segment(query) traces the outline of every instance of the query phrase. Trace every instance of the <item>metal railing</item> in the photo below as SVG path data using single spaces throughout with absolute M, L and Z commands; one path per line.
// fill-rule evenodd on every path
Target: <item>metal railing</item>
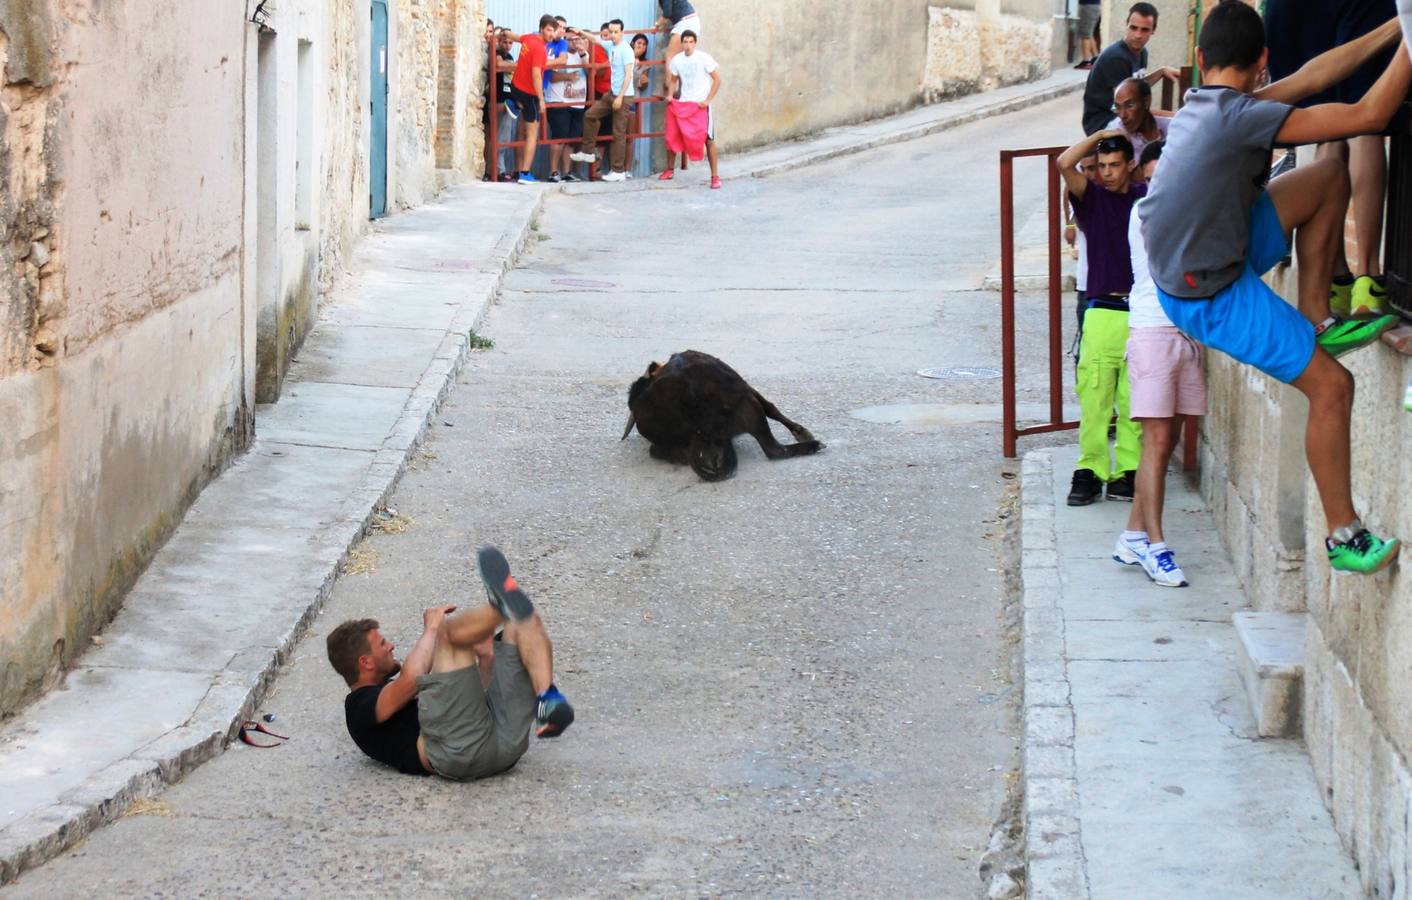
M 495 36 L 489 35 L 487 39 L 489 60 L 486 97 L 487 121 L 486 159 L 488 179 L 493 182 L 499 179 L 499 152 L 503 149 L 524 147 L 526 140 L 500 140 L 498 124 L 499 99 L 497 95 L 500 76 L 512 72 L 514 67 L 502 65 L 497 52 Z M 558 63 L 546 66 L 544 72 L 578 68 L 584 69 L 587 85 L 586 97 L 583 101 L 547 103 L 546 108 L 580 108 L 587 110 L 597 99 L 594 72 L 609 68 L 609 63 L 591 63 L 593 45 L 590 41 L 590 61 L 577 64 Z M 666 136 L 664 131 L 642 131 L 643 104 L 667 102 L 663 97 L 649 95 L 625 97 L 623 102 L 632 104 L 632 126 L 626 137 L 629 142 L 641 138 L 660 138 Z M 548 121 L 541 123 L 541 136 L 536 139 L 536 147 L 546 147 L 559 144 L 579 144 L 582 139 L 575 137 L 556 138 L 548 135 Z M 651 67 L 666 66 L 663 59 L 635 60 L 635 75 L 637 66 Z M 657 34 L 656 28 L 624 30 L 624 41 L 630 41 L 633 34 Z M 611 128 L 600 132 L 596 142 L 600 144 L 612 142 Z M 590 180 L 597 175 L 597 161 L 590 164 Z

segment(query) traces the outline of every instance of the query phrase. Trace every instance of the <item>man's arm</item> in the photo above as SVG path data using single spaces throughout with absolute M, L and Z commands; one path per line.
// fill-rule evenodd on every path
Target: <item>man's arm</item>
M 632 85 L 635 65 L 634 61 L 630 59 L 624 67 L 623 80 L 623 92 L 616 96 L 613 102 L 613 108 L 616 110 L 621 108 L 623 101 L 623 94 L 625 94 L 628 87 Z
M 1087 137 L 1070 147 L 1057 158 L 1056 165 L 1070 194 L 1081 200 L 1084 196 L 1089 182 L 1086 176 L 1077 169 L 1079 162 L 1085 157 L 1092 154 L 1100 141 L 1108 137 L 1127 136 L 1121 129 L 1105 129 Z
M 449 604 L 430 608 L 424 611 L 424 631 L 404 660 L 399 676 L 386 685 L 379 694 L 375 711 L 376 721 L 380 724 L 386 722 L 417 695 L 416 677 L 429 673 L 438 633 L 447 614 L 456 608 Z
M 545 100 L 543 92 L 543 77 L 544 71 L 541 67 L 535 66 L 531 68 L 531 77 L 535 88 L 534 92 L 537 98 L 539 106 L 541 110 L 545 109 Z
M 1153 85 L 1165 78 L 1180 79 L 1180 71 L 1172 67 L 1159 67 L 1146 73 L 1145 80 L 1149 85 Z
M 569 28 L 568 31 L 583 37 L 590 42 L 606 49 L 606 43 L 597 34 L 585 29 Z
M 1401 35 L 1397 20 L 1391 20 L 1382 26 L 1357 39 L 1330 50 L 1310 60 L 1294 73 L 1253 93 L 1256 98 L 1292 104 L 1336 85 L 1348 77 L 1370 58 L 1390 46 Z
M 1412 80 L 1412 66 L 1405 44 L 1400 44 L 1392 62 L 1378 80 L 1356 104 L 1329 103 L 1292 111 L 1275 137 L 1277 143 L 1292 145 L 1316 143 L 1360 135 L 1381 132 L 1406 96 Z

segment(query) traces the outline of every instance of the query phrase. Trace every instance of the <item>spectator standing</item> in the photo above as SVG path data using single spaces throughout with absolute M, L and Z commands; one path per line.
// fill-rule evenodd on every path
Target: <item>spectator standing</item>
M 650 42 L 646 34 L 640 33 L 633 35 L 630 44 L 634 57 L 634 93 L 639 98 L 651 96 L 652 70 L 647 64 Z M 650 147 L 649 139 L 635 139 L 628 141 L 626 171 L 627 177 L 631 179 L 634 166 L 636 147 L 640 142 Z M 636 110 L 634 114 L 639 125 L 644 107 L 636 103 Z M 641 131 L 640 127 L 633 130 Z
M 1085 134 L 1092 134 L 1105 128 L 1111 117 L 1115 91 L 1122 81 L 1130 77 L 1142 78 L 1150 84 L 1164 77 L 1178 77 L 1180 72 L 1169 67 L 1161 67 L 1147 72 L 1148 56 L 1145 47 L 1157 29 L 1158 11 L 1151 3 L 1139 2 L 1130 7 L 1126 21 L 1124 37 L 1107 47 L 1098 57 L 1091 68 L 1084 91 L 1083 124 Z
M 703 32 L 701 21 L 690 0 L 658 0 L 661 13 L 658 22 L 658 30 L 670 33 L 668 43 L 663 60 L 668 63 L 681 49 L 681 35 L 688 30 L 693 31 L 699 39 Z
M 1181 431 L 1183 416 L 1206 414 L 1206 396 L 1199 345 L 1175 328 L 1162 309 L 1150 273 L 1141 231 L 1142 204 L 1138 204 L 1130 217 L 1128 234 L 1134 283 L 1129 298 L 1129 334 L 1126 351 L 1131 416 L 1141 425 L 1142 447 L 1133 506 L 1126 527 L 1116 542 L 1113 559 L 1122 564 L 1140 566 L 1156 585 L 1182 588 L 1189 583 L 1166 542 L 1162 524 L 1167 466 Z M 1162 140 L 1147 144 L 1139 161 L 1146 182 L 1153 182 L 1164 145 Z
M 627 125 L 630 110 L 626 99 L 634 96 L 634 67 L 632 49 L 623 39 L 623 21 L 617 18 L 609 21 L 609 44 L 607 48 L 609 60 L 610 82 L 609 91 L 593 103 L 585 114 L 582 142 L 579 150 L 571 154 L 571 161 L 592 163 L 596 158 L 593 151 L 603 119 L 611 117 L 613 132 L 611 155 L 611 171 L 603 176 L 604 181 L 625 181 Z M 601 44 L 600 38 L 589 33 L 579 31 L 590 42 Z
M 1080 39 L 1080 61 L 1075 65 L 1075 69 L 1091 69 L 1099 55 L 1097 33 L 1101 15 L 1101 0 L 1078 0 L 1078 11 L 1077 33 Z
M 1400 542 L 1377 536 L 1363 526 L 1352 501 L 1350 433 L 1354 387 L 1352 375 L 1333 358 L 1370 343 L 1397 320 L 1393 315 L 1367 322 L 1340 320 L 1329 316 L 1329 285 L 1337 246 L 1342 240 L 1349 193 L 1347 171 L 1334 159 L 1299 167 L 1265 184 L 1272 146 L 1315 143 L 1383 130 L 1412 83 L 1412 63 L 1403 47 L 1383 75 L 1356 105 L 1326 104 L 1300 109 L 1287 105 L 1336 84 L 1397 37 L 1396 23 L 1314 59 L 1290 77 L 1257 90 L 1266 58 L 1263 22 L 1257 12 L 1240 2 L 1223 2 L 1210 11 L 1197 44 L 1203 87 L 1191 92 L 1172 124 L 1160 175 L 1142 209 L 1142 231 L 1162 310 L 1183 333 L 1300 390 L 1309 400 L 1305 450 L 1327 522 L 1326 550 L 1332 570 L 1369 574 L 1385 568 L 1399 552 Z M 1298 309 L 1285 302 L 1260 278 L 1288 252 L 1290 231 L 1296 232 L 1299 268 Z
M 496 136 L 499 143 L 514 141 L 516 137 L 517 118 L 510 110 L 508 102 L 511 96 L 511 81 L 516 62 L 512 50 L 511 32 L 504 28 L 496 28 L 494 33 L 496 41 L 495 48 L 499 71 L 496 87 L 496 109 L 497 121 Z M 499 150 L 499 181 L 511 181 L 516 171 L 516 148 L 504 147 Z
M 521 150 L 518 180 L 523 183 L 533 183 L 537 181 L 531 173 L 541 121 L 545 119 L 544 76 L 548 58 L 547 47 L 559 28 L 556 18 L 547 14 L 540 18 L 538 34 L 510 35 L 510 40 L 519 42 L 522 46 L 511 81 L 511 95 L 507 105 L 513 115 L 518 115 L 525 123 L 524 145 Z
M 1079 458 L 1067 501 L 1070 506 L 1087 505 L 1102 497 L 1105 485 L 1110 500 L 1132 500 L 1141 449 L 1141 428 L 1129 417 L 1129 388 L 1125 359 L 1128 330 L 1128 298 L 1133 280 L 1127 236 L 1131 206 L 1146 193 L 1145 185 L 1132 183 L 1135 164 L 1130 143 L 1119 129 L 1091 135 L 1063 152 L 1056 163 L 1068 189 L 1069 200 L 1085 236 L 1088 254 L 1086 303 L 1082 323 L 1076 390 L 1080 401 Z M 1078 161 L 1096 151 L 1099 183 L 1092 182 L 1077 168 Z M 1116 445 L 1111 458 L 1107 430 L 1117 410 Z
M 1140 160 L 1144 149 L 1150 142 L 1165 139 L 1171 118 L 1154 116 L 1151 111 L 1152 86 L 1142 79 L 1129 77 L 1119 84 L 1114 96 L 1114 110 L 1118 115 L 1108 123 L 1108 129 L 1121 129 L 1133 145 L 1135 154 Z M 1142 174 L 1145 168 L 1140 166 L 1137 173 Z
M 722 83 L 718 65 L 711 55 L 697 48 L 697 35 L 688 29 L 681 36 L 682 52 L 673 57 L 667 65 L 667 96 L 675 96 L 679 84 L 679 98 L 669 101 L 668 116 L 668 166 L 659 176 L 660 181 L 674 178 L 673 162 L 677 152 L 685 152 L 692 160 L 701 160 L 702 141 L 690 136 L 698 133 L 704 137 L 704 151 L 709 160 L 711 189 L 720 189 L 721 183 L 718 172 L 718 159 L 715 141 L 714 116 L 711 105 Z M 674 145 L 673 136 L 683 139 L 680 146 Z
M 556 139 L 581 139 L 587 89 L 586 70 L 581 67 L 587 60 L 587 42 L 579 35 L 571 35 L 568 41 L 568 48 L 563 57 L 565 68 L 553 70 L 551 84 L 546 90 L 546 99 L 549 104 L 548 115 L 551 136 Z M 551 173 L 548 180 L 555 183 L 566 181 L 576 182 L 581 180 L 572 170 L 573 164 L 569 158 L 572 144 L 550 144 L 549 153 Z M 559 103 L 577 104 L 568 106 L 552 106 Z

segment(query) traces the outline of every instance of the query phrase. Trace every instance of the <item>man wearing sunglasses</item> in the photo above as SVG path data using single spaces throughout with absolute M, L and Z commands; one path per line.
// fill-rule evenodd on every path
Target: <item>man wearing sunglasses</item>
M 1080 403 L 1079 458 L 1067 501 L 1070 506 L 1087 505 L 1101 498 L 1106 484 L 1108 500 L 1133 500 L 1134 480 L 1141 454 L 1141 427 L 1129 417 L 1129 389 L 1125 358 L 1128 335 L 1128 298 L 1133 281 L 1128 239 L 1129 218 L 1134 203 L 1146 193 L 1145 185 L 1132 183 L 1135 166 L 1132 144 L 1119 128 L 1088 136 L 1061 154 L 1056 164 L 1066 184 L 1077 222 L 1085 237 L 1087 260 L 1086 302 L 1083 318 L 1076 388 Z M 1078 168 L 1079 160 L 1096 153 L 1098 181 L 1090 181 Z M 1116 449 L 1110 458 L 1108 424 L 1117 411 Z

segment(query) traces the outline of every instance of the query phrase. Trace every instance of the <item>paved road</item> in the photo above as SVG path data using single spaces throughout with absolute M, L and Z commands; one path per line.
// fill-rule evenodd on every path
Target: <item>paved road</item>
M 911 143 L 712 193 L 701 188 L 551 197 L 534 244 L 484 325 L 496 347 L 475 357 L 392 504 L 412 527 L 366 541 L 375 570 L 346 576 L 266 704 L 294 740 L 276 751 L 236 746 L 149 805 L 20 880 L 5 896 L 453 895 L 528 896 L 710 895 L 975 897 L 981 888 L 975 871 L 1014 764 L 1015 724 L 1002 569 L 1004 524 L 999 517 L 1014 468 L 998 459 L 998 381 L 922 380 L 922 366 L 995 365 L 998 340 L 994 296 L 975 291 L 995 255 L 995 152 L 1001 145 L 1055 143 L 1072 130 L 1073 99 Z M 421 607 L 448 599 L 477 603 L 470 550 L 486 540 L 504 547 L 555 636 L 559 680 L 580 718 L 561 740 L 537 743 L 511 774 L 469 786 L 396 775 L 362 758 L 342 729 L 342 686 L 323 658 L 323 635 L 342 618 L 375 615 L 400 647 L 410 647 Z M 651 361 L 688 347 L 719 354 L 829 446 L 818 456 L 772 463 L 743 439 L 738 476 L 717 485 L 649 457 L 641 437 L 620 442 L 628 383 Z M 1038 190 L 1038 165 L 1021 185 Z

